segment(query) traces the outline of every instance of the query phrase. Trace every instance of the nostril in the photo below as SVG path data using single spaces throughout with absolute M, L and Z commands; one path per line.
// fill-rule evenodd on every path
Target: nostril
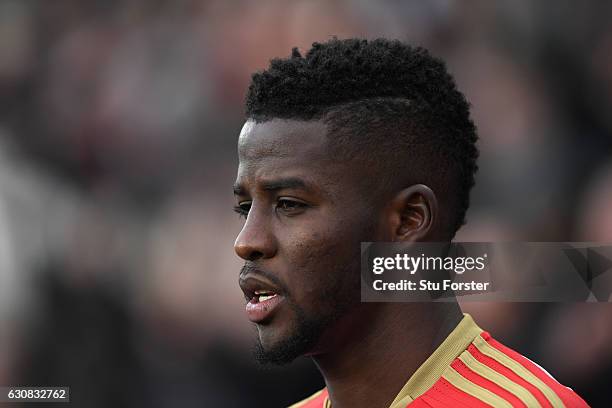
M 237 238 L 234 245 L 234 250 L 239 257 L 245 260 L 252 261 L 260 259 L 273 257 L 277 250 L 275 237 L 266 230 L 262 228 L 255 228 L 253 224 L 251 229 L 242 228 L 243 229 Z
M 236 244 L 234 248 L 237 255 L 244 260 L 253 261 L 257 260 L 264 257 L 264 253 L 260 250 L 253 246 L 249 245 L 244 245 Z
M 249 262 L 250 261 L 254 261 L 259 259 L 263 257 L 263 253 L 259 251 L 251 251 L 248 257 Z

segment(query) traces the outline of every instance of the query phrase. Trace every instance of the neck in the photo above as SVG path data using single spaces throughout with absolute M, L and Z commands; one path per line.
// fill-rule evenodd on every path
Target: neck
M 313 359 L 324 377 L 333 408 L 353 407 L 387 408 L 410 377 L 456 326 L 463 317 L 457 303 L 365 303 L 334 327 L 333 333 L 326 333 L 320 344 L 330 344 L 323 353 L 314 355 Z

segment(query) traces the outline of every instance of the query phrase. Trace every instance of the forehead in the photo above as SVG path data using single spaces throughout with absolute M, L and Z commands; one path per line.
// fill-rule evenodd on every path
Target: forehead
M 278 119 L 257 123 L 251 120 L 245 123 L 241 131 L 238 142 L 238 150 L 240 162 L 255 162 L 267 159 L 287 159 L 307 156 L 311 158 L 318 157 L 322 159 L 326 158 L 327 135 L 327 127 L 322 121 L 305 121 Z
M 238 142 L 239 165 L 237 184 L 253 184 L 281 177 L 296 177 L 321 187 L 339 180 L 342 166 L 334 161 L 329 152 L 327 140 L 327 129 L 325 124 L 319 121 L 275 120 L 258 123 L 247 121 L 243 127 Z

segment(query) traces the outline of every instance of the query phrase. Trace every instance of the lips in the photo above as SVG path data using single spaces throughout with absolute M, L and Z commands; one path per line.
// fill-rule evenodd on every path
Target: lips
M 245 308 L 249 320 L 255 323 L 264 323 L 270 320 L 275 311 L 284 298 L 279 295 L 275 294 L 267 297 L 263 302 L 260 297 L 259 301 L 255 298 L 248 302 Z
M 248 302 L 245 307 L 246 313 L 250 321 L 257 323 L 264 323 L 270 321 L 284 298 L 280 289 L 266 279 L 257 274 L 250 273 L 240 277 L 239 282 L 241 288 Z

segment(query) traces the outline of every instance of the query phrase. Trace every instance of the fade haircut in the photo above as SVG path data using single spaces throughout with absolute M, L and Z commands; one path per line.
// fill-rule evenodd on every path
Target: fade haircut
M 464 223 L 477 166 L 476 161 L 478 156 L 476 128 L 469 115 L 469 104 L 464 96 L 457 88 L 443 61 L 430 55 L 426 49 L 407 45 L 397 40 L 377 39 L 369 41 L 364 39 L 352 39 L 340 40 L 335 38 L 325 43 L 315 43 L 303 57 L 296 47 L 288 58 L 271 60 L 269 68 L 254 74 L 246 98 L 246 117 L 259 123 L 273 119 L 322 120 L 327 124 L 330 153 L 340 160 L 358 160 L 373 170 L 373 176 L 364 181 L 371 196 L 382 197 L 414 184 L 421 183 L 431 187 L 440 202 L 441 221 L 450 240 Z

